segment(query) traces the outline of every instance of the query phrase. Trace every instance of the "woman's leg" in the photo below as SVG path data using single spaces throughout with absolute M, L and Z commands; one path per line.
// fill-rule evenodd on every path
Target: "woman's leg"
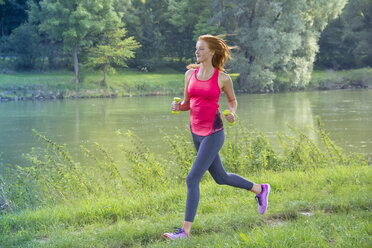
M 256 194 L 256 198 L 258 202 L 258 207 L 260 214 L 264 214 L 267 208 L 268 204 L 268 195 L 270 191 L 270 184 L 261 184 L 263 185 L 253 183 L 238 175 L 231 173 L 226 173 L 219 156 L 218 153 L 210 168 L 209 166 L 209 171 L 212 176 L 217 183 L 223 185 L 228 185 L 249 190 Z
M 217 183 L 223 185 L 229 185 L 231 186 L 249 190 L 253 191 L 255 184 L 251 182 L 240 176 L 233 173 L 226 173 L 226 172 L 222 164 L 219 154 L 217 154 L 217 155 L 211 166 L 208 169 L 210 173 L 216 182 Z
M 203 137 L 199 136 L 193 134 L 193 138 L 195 146 L 198 152 L 196 158 L 190 171 L 186 179 L 188 189 L 187 192 L 187 196 L 185 216 L 185 220 L 186 224 L 193 223 L 199 201 L 199 184 L 202 177 L 211 165 L 217 155 L 223 144 L 224 140 L 224 134 L 223 130 L 222 130 L 207 136 Z

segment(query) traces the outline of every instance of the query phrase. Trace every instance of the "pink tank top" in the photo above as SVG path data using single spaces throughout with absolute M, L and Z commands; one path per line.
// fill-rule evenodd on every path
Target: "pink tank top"
M 189 80 L 188 91 L 189 96 L 190 100 L 190 127 L 192 132 L 197 135 L 204 136 L 211 135 L 213 131 L 217 131 L 215 127 L 217 124 L 219 130 L 224 128 L 218 110 L 218 103 L 221 92 L 218 83 L 218 78 L 219 72 L 216 68 L 213 75 L 209 80 L 204 81 L 197 79 L 198 68 L 191 76 Z

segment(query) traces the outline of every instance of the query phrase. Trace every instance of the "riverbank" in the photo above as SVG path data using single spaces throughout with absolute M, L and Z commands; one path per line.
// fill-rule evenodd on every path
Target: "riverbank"
M 2 101 L 13 100 L 40 100 L 53 99 L 76 98 L 95 98 L 118 97 L 143 96 L 152 95 L 164 95 L 182 92 L 183 84 L 183 74 L 173 71 L 159 71 L 155 73 L 142 73 L 131 69 L 126 71 L 121 71 L 108 77 L 107 86 L 100 86 L 99 84 L 103 77 L 100 73 L 89 73 L 83 72 L 81 75 L 83 79 L 80 84 L 75 84 L 73 72 L 60 71 L 40 73 L 26 73 L 0 74 L 0 98 Z
M 201 183 L 201 198 L 191 239 L 168 242 L 162 236 L 163 232 L 172 231 L 172 227 L 182 225 L 186 197 L 185 180 L 190 164 L 196 155 L 187 137 L 174 136 L 166 137 L 172 155 L 160 159 L 137 142 L 134 133 L 128 133 L 127 137 L 133 139 L 133 146 L 122 150 L 131 163 L 130 180 L 121 176 L 119 167 L 103 147 L 99 148 L 106 158 L 102 161 L 96 151 L 85 151 L 98 165 L 89 170 L 80 164 L 72 162 L 65 147 L 59 145 L 37 133 L 35 134 L 48 145 L 49 152 L 30 156 L 34 164 L 28 168 L 10 170 L 8 174 L 3 174 L 5 181 L 0 176 L 0 201 L 2 208 L 0 212 L 0 247 L 283 247 L 368 247 L 372 246 L 371 231 L 371 208 L 372 172 L 367 157 L 343 154 L 332 142 L 323 130 L 318 131 L 324 147 L 317 146 L 313 140 L 298 132 L 294 137 L 283 135 L 284 153 L 279 156 L 263 136 L 242 130 L 234 133 L 229 133 L 221 154 L 228 171 L 237 173 L 257 183 L 266 182 L 271 183 L 270 205 L 265 215 L 259 215 L 253 194 L 247 191 L 217 184 L 206 174 Z M 235 135 L 240 135 L 241 141 L 235 142 Z
M 109 76 L 108 81 L 106 86 L 100 86 L 99 83 L 104 76 L 98 72 L 82 72 L 83 81 L 79 84 L 74 83 L 74 76 L 72 72 L 60 71 L 36 73 L 14 73 L 9 71 L 5 74 L 0 74 L 0 101 L 19 100 L 37 100 L 83 98 L 129 97 L 134 96 L 167 95 L 182 95 L 184 84 L 184 74 L 176 71 L 169 70 L 150 73 L 139 72 L 134 70 L 125 70 Z M 313 71 L 311 82 L 305 90 L 326 90 L 358 88 L 356 89 L 372 88 L 372 68 L 365 68 L 356 70 L 340 71 Z M 230 74 L 234 82 L 235 82 L 239 74 Z M 235 92 L 239 93 L 238 88 Z

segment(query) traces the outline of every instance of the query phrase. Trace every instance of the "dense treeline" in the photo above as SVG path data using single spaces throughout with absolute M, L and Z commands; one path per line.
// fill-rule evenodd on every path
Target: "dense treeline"
M 77 83 L 79 82 L 79 65 L 105 71 L 104 84 L 107 72 L 127 66 L 143 71 L 149 71 L 162 67 L 171 67 L 178 70 L 184 70 L 186 64 L 194 61 L 194 47 L 196 38 L 202 34 L 228 34 L 226 38 L 230 45 L 237 46 L 233 53 L 234 60 L 228 66 L 229 70 L 240 73 L 236 87 L 245 92 L 270 92 L 296 88 L 303 88 L 309 81 L 314 62 L 317 68 L 341 69 L 372 66 L 372 50 L 369 45 L 372 39 L 372 2 L 367 0 L 353 0 L 347 4 L 347 0 L 316 0 L 312 1 L 300 0 L 263 1 L 251 0 L 147 0 L 81 0 L 60 1 L 52 0 L 0 0 L 0 41 L 1 65 L 10 67 L 14 70 L 44 70 L 60 68 L 74 69 Z
M 365 67 L 372 67 L 372 48 L 371 44 L 372 40 L 372 1 L 368 0 L 352 0 L 345 7 L 342 14 L 329 25 L 322 34 L 319 42 L 320 50 L 317 56 L 316 63 L 315 65 L 319 68 L 346 69 Z

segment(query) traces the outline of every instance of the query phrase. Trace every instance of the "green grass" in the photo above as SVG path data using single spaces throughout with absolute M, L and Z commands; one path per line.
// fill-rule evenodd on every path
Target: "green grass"
M 184 74 L 173 70 L 159 70 L 155 72 L 145 73 L 127 69 L 108 76 L 107 86 L 100 86 L 99 83 L 103 78 L 103 74 L 99 72 L 81 71 L 83 82 L 77 85 L 74 80 L 74 73 L 67 71 L 58 71 L 38 73 L 26 73 L 4 74 L 0 74 L 0 97 L 12 99 L 16 96 L 24 98 L 30 98 L 41 93 L 42 96 L 47 98 L 51 96 L 78 97 L 105 97 L 118 96 L 141 95 L 178 95 L 183 93 L 184 81 Z M 365 68 L 361 69 L 342 71 L 313 71 L 312 78 L 307 88 L 310 89 L 330 89 L 367 87 L 372 88 L 372 68 Z M 231 76 L 234 82 L 240 74 L 232 73 Z M 283 82 L 289 79 L 281 78 Z
M 331 70 L 319 71 L 313 71 L 312 76 L 309 86 L 309 88 L 320 89 L 328 89 L 351 88 L 359 88 L 357 87 L 363 88 L 367 87 L 368 88 L 372 88 L 372 68 L 364 68 L 360 69 L 349 70 L 335 71 Z
M 184 74 L 176 72 L 171 70 L 166 72 L 160 71 L 153 73 L 143 73 L 132 70 L 125 70 L 108 76 L 107 86 L 100 86 L 99 83 L 103 78 L 103 74 L 98 72 L 82 72 L 83 82 L 77 85 L 74 76 L 73 72 L 59 71 L 55 72 L 35 73 L 2 74 L 0 81 L 0 91 L 4 97 L 13 97 L 17 95 L 27 97 L 32 92 L 42 91 L 45 96 L 51 91 L 54 95 L 61 93 L 66 97 L 87 97 L 133 95 L 166 94 L 170 94 L 183 92 L 184 82 Z
M 291 171 L 279 173 L 270 171 L 253 175 L 244 175 L 256 182 L 270 182 L 272 186 L 269 211 L 264 216 L 260 216 L 252 194 L 246 191 L 218 185 L 209 180 L 201 185 L 202 196 L 193 230 L 193 235 L 190 240 L 169 242 L 162 239 L 162 233 L 182 224 L 186 190 L 184 186 L 169 189 L 164 192 L 139 192 L 135 198 L 100 199 L 94 202 L 84 201 L 75 204 L 24 211 L 20 213 L 6 216 L 1 219 L 2 233 L 1 243 L 4 247 L 13 246 L 38 247 L 185 247 L 332 247 L 370 247 L 372 243 L 371 207 L 372 173 L 370 166 L 338 166 L 305 172 Z M 300 214 L 309 212 L 310 216 Z
M 372 172 L 368 156 L 364 154 L 346 154 L 332 142 L 319 122 L 318 129 L 314 131 L 320 143 L 315 142 L 294 128 L 291 134 L 280 134 L 282 148 L 281 152 L 274 151 L 266 137 L 259 133 L 246 130 L 241 126 L 226 130 L 227 136 L 221 155 L 227 170 L 237 173 L 256 183 L 270 183 L 272 188 L 268 212 L 264 216 L 259 215 L 253 194 L 245 190 L 217 185 L 207 173 L 201 183 L 201 199 L 190 240 L 167 241 L 161 237 L 162 233 L 171 231 L 173 226 L 182 226 L 186 197 L 185 177 L 195 155 L 187 135 L 165 136 L 165 143 L 169 145 L 171 153 L 158 155 L 151 153 L 133 133 L 121 134 L 133 144 L 123 148 L 123 154 L 127 159 L 126 164 L 117 164 L 107 149 L 97 145 L 97 151 L 84 150 L 94 162 L 88 167 L 72 160 L 66 148 L 57 144 L 35 131 L 35 135 L 47 145 L 44 152 L 28 155 L 30 164 L 25 168 L 6 166 L 0 177 L 0 203 L 8 202 L 10 207 L 0 209 L 0 247 L 371 247 L 372 217 Z M 126 176 L 122 175 L 121 166 L 126 168 Z

